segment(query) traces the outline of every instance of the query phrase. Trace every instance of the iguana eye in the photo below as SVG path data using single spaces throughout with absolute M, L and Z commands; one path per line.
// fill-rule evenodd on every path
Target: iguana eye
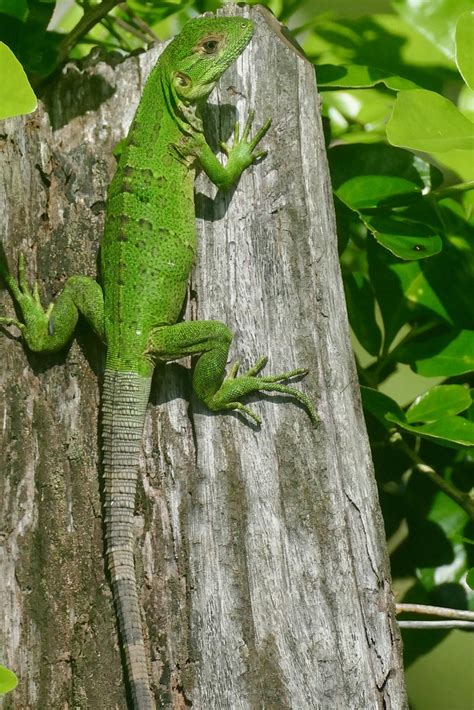
M 212 54 L 215 53 L 218 47 L 218 41 L 213 39 L 209 40 L 206 40 L 202 45 L 203 50 L 208 54 Z

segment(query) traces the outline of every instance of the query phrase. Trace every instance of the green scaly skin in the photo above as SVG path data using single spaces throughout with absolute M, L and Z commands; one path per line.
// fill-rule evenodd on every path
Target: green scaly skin
M 270 120 L 250 139 L 251 115 L 240 138 L 237 126 L 232 147 L 221 145 L 228 158 L 224 167 L 206 144 L 199 109 L 220 77 L 247 45 L 253 33 L 252 21 L 236 17 L 192 19 L 164 51 L 146 84 L 134 121 L 123 145 L 118 167 L 109 189 L 104 236 L 101 247 L 103 290 L 94 280 L 79 276 L 69 278 L 56 302 L 43 311 L 36 286 L 31 293 L 26 280 L 24 258 L 20 254 L 18 283 L 1 264 L 0 271 L 22 312 L 24 322 L 2 317 L 0 323 L 18 326 L 28 347 L 35 352 L 58 351 L 71 339 L 80 312 L 108 347 L 102 397 L 104 468 L 104 522 L 107 558 L 126 665 L 126 676 L 134 709 L 149 710 L 155 707 L 149 681 L 133 557 L 133 523 L 138 459 L 152 374 L 156 362 L 165 362 L 191 355 L 199 356 L 193 374 L 193 387 L 197 397 L 213 411 L 238 410 L 259 423 L 257 415 L 239 401 L 254 391 L 275 391 L 291 395 L 304 405 L 314 423 L 317 415 L 306 395 L 280 382 L 308 371 L 299 369 L 273 376 L 259 375 L 267 360 L 263 357 L 247 373 L 237 376 L 237 363 L 225 374 L 232 333 L 219 321 L 178 322 L 196 249 L 194 198 L 195 169 L 200 166 L 217 186 L 224 189 L 236 182 L 243 171 L 266 153 L 255 149 L 270 126 Z

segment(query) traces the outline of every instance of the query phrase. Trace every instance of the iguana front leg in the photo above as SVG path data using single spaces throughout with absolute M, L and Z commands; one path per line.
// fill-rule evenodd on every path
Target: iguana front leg
M 105 340 L 104 325 L 104 307 L 102 290 L 98 283 L 89 277 L 75 276 L 69 278 L 55 303 L 51 303 L 45 311 L 41 304 L 37 282 L 31 291 L 26 278 L 24 254 L 20 254 L 18 268 L 18 281 L 12 276 L 4 264 L 0 264 L 0 275 L 5 281 L 14 299 L 20 307 L 24 322 L 20 322 L 13 318 L 0 317 L 0 325 L 15 325 L 21 330 L 22 336 L 30 350 L 37 352 L 56 352 L 66 345 L 72 336 L 80 313 L 84 316 L 101 340 Z
M 237 376 L 238 364 L 233 365 L 226 377 L 226 366 L 232 334 L 226 325 L 218 321 L 194 321 L 159 327 L 152 331 L 147 350 L 145 354 L 155 361 L 165 362 L 192 355 L 199 355 L 193 374 L 193 389 L 197 397 L 212 411 L 231 410 L 238 410 L 252 418 L 258 425 L 262 421 L 250 408 L 241 403 L 241 399 L 252 392 L 263 391 L 276 392 L 290 395 L 305 407 L 314 424 L 317 420 L 317 415 L 311 402 L 304 394 L 292 387 L 280 383 L 296 376 L 307 375 L 308 369 L 298 369 L 271 376 L 263 376 L 259 374 L 267 362 L 267 357 L 260 358 L 254 367 L 250 368 L 245 374 Z
M 267 132 L 271 124 L 271 119 L 267 120 L 263 126 L 258 130 L 253 138 L 249 139 L 250 130 L 254 119 L 254 112 L 250 112 L 244 127 L 241 138 L 239 123 L 235 123 L 234 130 L 233 143 L 231 147 L 224 142 L 220 142 L 220 147 L 227 156 L 227 164 L 223 166 L 211 149 L 202 133 L 195 133 L 188 141 L 187 152 L 195 156 L 202 168 L 215 185 L 221 189 L 227 189 L 237 181 L 244 170 L 257 160 L 266 156 L 266 151 L 255 151 L 258 144 Z

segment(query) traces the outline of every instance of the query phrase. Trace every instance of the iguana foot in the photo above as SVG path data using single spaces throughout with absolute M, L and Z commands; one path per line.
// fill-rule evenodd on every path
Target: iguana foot
M 295 377 L 304 376 L 308 373 L 307 369 L 299 368 L 276 375 L 264 376 L 258 375 L 268 362 L 268 357 L 262 357 L 244 374 L 237 376 L 239 365 L 238 361 L 233 364 L 217 392 L 206 398 L 205 403 L 210 409 L 214 411 L 235 409 L 245 414 L 254 420 L 257 424 L 261 424 L 261 418 L 250 408 L 242 404 L 239 400 L 243 397 L 253 392 L 262 391 L 277 392 L 290 395 L 302 404 L 307 411 L 315 426 L 318 420 L 315 409 L 309 398 L 297 389 L 281 383 Z
M 13 318 L 0 317 L 0 323 L 4 325 L 14 325 L 18 328 L 25 334 L 31 321 L 47 323 L 52 308 L 52 304 L 46 312 L 42 307 L 39 294 L 38 284 L 36 280 L 31 290 L 26 277 L 25 258 L 24 253 L 20 252 L 18 262 L 18 277 L 16 280 L 4 267 L 1 274 L 5 281 L 15 300 L 21 309 L 25 322 L 25 324 Z
M 243 130 L 242 136 L 240 138 L 240 127 L 237 121 L 234 126 L 234 134 L 232 146 L 228 146 L 226 142 L 221 142 L 220 146 L 223 152 L 227 155 L 229 162 L 236 163 L 242 166 L 242 170 L 249 166 L 259 158 L 263 158 L 267 155 L 267 151 L 254 151 L 258 144 L 267 132 L 271 125 L 271 119 L 267 120 L 263 126 L 258 130 L 253 139 L 249 140 L 249 135 L 254 117 L 254 112 L 250 111 Z
M 13 277 L 4 264 L 1 265 L 0 274 L 5 281 L 14 299 L 20 307 L 24 323 L 12 318 L 0 318 L 0 325 L 14 325 L 21 330 L 23 338 L 30 350 L 37 352 L 54 352 L 62 348 L 71 339 L 80 311 L 85 316 L 99 336 L 103 338 L 103 298 L 100 286 L 93 280 L 88 277 L 75 276 L 68 279 L 63 290 L 55 302 L 44 309 L 41 302 L 37 280 L 30 289 L 26 274 L 24 253 L 20 253 L 18 263 L 18 279 Z

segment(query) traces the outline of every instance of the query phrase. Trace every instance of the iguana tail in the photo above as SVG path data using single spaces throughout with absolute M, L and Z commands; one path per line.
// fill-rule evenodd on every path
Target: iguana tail
M 147 668 L 134 562 L 134 515 L 137 472 L 146 410 L 152 378 L 143 377 L 133 372 L 122 372 L 106 368 L 104 378 L 102 401 L 104 485 L 106 555 L 118 620 L 119 631 L 125 658 L 127 679 L 130 687 L 134 710 L 155 710 L 155 703 L 152 697 Z

